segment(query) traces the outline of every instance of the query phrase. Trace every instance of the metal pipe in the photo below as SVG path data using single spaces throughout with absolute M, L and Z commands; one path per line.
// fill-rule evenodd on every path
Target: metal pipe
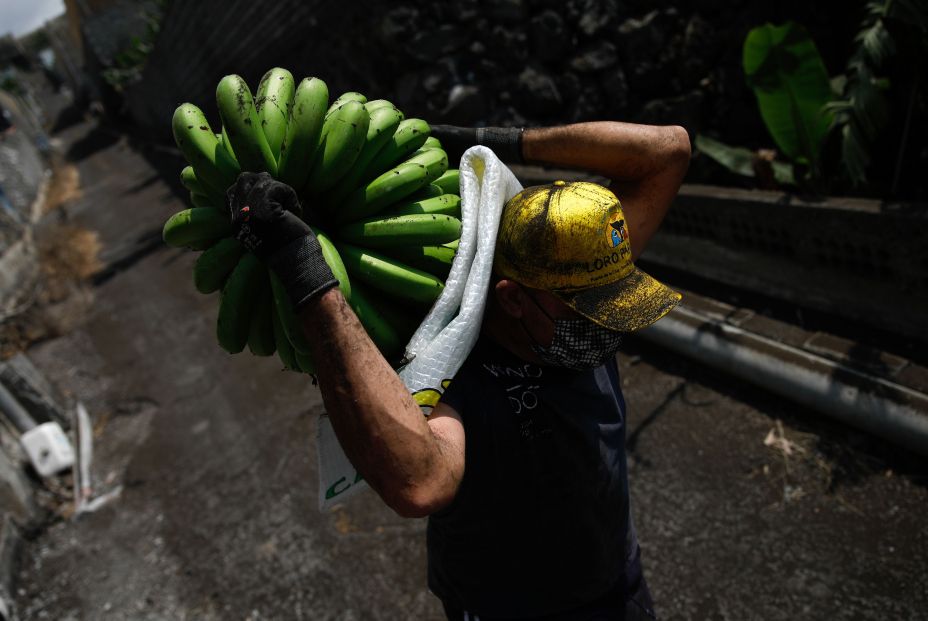
M 21 434 L 25 433 L 37 426 L 34 420 L 2 383 L 0 383 L 0 409 Z
M 782 343 L 744 330 L 681 306 L 650 327 L 637 333 L 644 339 L 694 359 L 836 419 L 907 447 L 928 456 L 928 395 Z

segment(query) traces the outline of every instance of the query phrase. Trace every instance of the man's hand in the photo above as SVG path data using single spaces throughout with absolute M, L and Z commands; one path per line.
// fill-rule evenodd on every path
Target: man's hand
M 228 205 L 231 213 L 234 235 L 243 245 L 271 267 L 281 280 L 293 304 L 297 308 L 309 300 L 338 284 L 324 258 L 318 241 L 310 228 L 297 214 L 302 211 L 295 191 L 289 186 L 275 180 L 267 173 L 245 173 L 241 174 L 227 192 Z
M 431 134 L 441 142 L 444 149 L 452 160 L 458 161 L 465 150 L 475 145 L 483 145 L 489 147 L 502 161 L 510 163 L 523 163 L 521 145 L 523 128 L 483 127 L 478 128 L 447 125 L 431 125 Z

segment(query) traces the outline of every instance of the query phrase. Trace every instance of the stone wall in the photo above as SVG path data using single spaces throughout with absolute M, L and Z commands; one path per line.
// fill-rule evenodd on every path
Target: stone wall
M 47 164 L 36 144 L 45 138 L 34 119 L 24 110 L 23 99 L 0 91 L 0 105 L 11 113 L 13 128 L 0 136 L 0 322 L 16 308 L 33 287 L 38 275 L 35 250 L 31 233 L 33 222 L 39 217 L 35 206 L 40 202 L 39 196 L 45 186 Z
M 741 45 L 748 29 L 768 21 L 795 19 L 806 24 L 824 52 L 831 71 L 840 72 L 859 17 L 852 1 L 838 16 L 807 2 L 752 3 L 741 0 L 705 0 L 689 3 L 601 0 L 460 0 L 450 3 L 366 0 L 352 1 L 350 12 L 337 3 L 295 1 L 253 2 L 230 11 L 220 0 L 206 0 L 198 3 L 174 2 L 169 9 L 142 83 L 132 93 L 132 114 L 143 124 L 166 136 L 172 111 L 179 101 L 194 101 L 214 117 L 214 86 L 224 73 L 238 72 L 255 85 L 266 68 L 280 64 L 298 76 L 317 75 L 328 82 L 332 91 L 357 90 L 393 100 L 406 111 L 433 120 L 469 124 L 542 124 L 606 118 L 681 123 L 693 131 L 712 128 L 748 143 L 767 143 L 751 92 L 746 89 L 740 66 Z
M 481 125 L 544 125 L 596 119 L 615 119 L 660 124 L 682 124 L 693 134 L 701 131 L 734 145 L 758 148 L 774 146 L 757 111 L 755 97 L 745 83 L 741 63 L 742 45 L 748 30 L 766 22 L 797 21 L 806 27 L 817 44 L 831 75 L 842 74 L 864 11 L 864 0 L 853 0 L 836 11 L 827 4 L 792 0 L 762 3 L 743 0 L 696 0 L 688 3 L 638 0 L 458 0 L 444 4 L 419 0 L 355 0 L 348 11 L 342 3 L 278 0 L 274 3 L 257 0 L 231 10 L 220 0 L 172 3 L 142 79 L 128 94 L 130 114 L 158 140 L 170 142 L 170 116 L 178 103 L 189 100 L 204 108 L 211 123 L 218 123 L 214 100 L 215 83 L 226 73 L 239 73 L 255 86 L 265 70 L 273 66 L 286 66 L 298 77 L 313 75 L 324 78 L 334 96 L 349 89 L 394 101 L 407 113 L 434 122 Z M 902 91 L 893 97 L 894 112 L 877 151 L 897 151 L 908 97 Z M 694 160 L 691 178 L 703 182 L 740 182 Z M 923 185 L 915 171 L 928 154 L 911 145 L 906 181 Z M 876 175 L 888 187 L 896 157 L 876 158 Z M 924 189 L 901 193 L 910 199 L 925 195 Z

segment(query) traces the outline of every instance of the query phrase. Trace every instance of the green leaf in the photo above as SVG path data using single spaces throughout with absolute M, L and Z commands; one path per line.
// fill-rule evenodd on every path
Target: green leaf
M 746 77 L 757 98 L 761 115 L 767 128 L 781 152 L 795 162 L 809 165 L 815 175 L 818 171 L 820 152 L 831 122 L 831 113 L 823 108 L 833 97 L 829 80 L 824 64 L 814 43 L 802 27 L 792 22 L 779 26 L 768 24 L 751 30 L 745 40 L 743 50 L 743 65 Z
M 754 163 L 758 155 L 746 148 L 727 145 L 705 135 L 697 134 L 694 142 L 696 149 L 703 153 L 733 173 L 749 177 L 755 177 Z M 784 162 L 775 161 L 771 163 L 775 180 L 782 185 L 796 185 L 792 166 Z

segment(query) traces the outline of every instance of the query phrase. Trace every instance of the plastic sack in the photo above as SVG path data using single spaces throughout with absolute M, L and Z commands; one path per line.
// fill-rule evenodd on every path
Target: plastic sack
M 411 361 L 398 373 L 426 415 L 436 405 L 445 387 L 464 362 L 479 336 L 491 273 L 500 216 L 503 205 L 523 188 L 512 172 L 488 147 L 475 146 L 464 152 L 460 164 L 462 230 L 458 249 L 443 291 L 407 345 L 406 354 Z M 319 462 L 319 508 L 325 509 L 367 487 L 340 447 L 327 415 L 323 414 L 319 421 L 317 439 Z

